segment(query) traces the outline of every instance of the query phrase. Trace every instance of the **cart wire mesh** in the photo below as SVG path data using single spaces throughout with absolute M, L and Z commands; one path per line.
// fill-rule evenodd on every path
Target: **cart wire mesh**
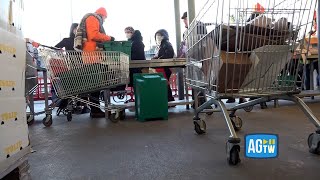
M 101 90 L 108 89 L 121 85 L 125 85 L 128 83 L 129 73 L 129 56 L 121 52 L 116 52 L 98 51 L 90 52 L 68 51 L 54 50 L 46 48 L 41 51 L 47 69 L 58 97 L 63 99 L 69 97 Z

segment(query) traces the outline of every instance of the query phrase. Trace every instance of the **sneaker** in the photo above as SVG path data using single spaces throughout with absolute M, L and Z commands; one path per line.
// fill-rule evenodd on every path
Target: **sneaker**
M 230 98 L 225 102 L 228 103 L 235 103 L 235 98 Z
M 91 112 L 90 114 L 90 117 L 93 118 L 101 118 L 105 117 L 105 113 L 101 111 L 99 112 L 93 112 L 95 113 Z
M 239 104 L 241 104 L 246 102 L 248 101 L 244 98 L 239 98 Z

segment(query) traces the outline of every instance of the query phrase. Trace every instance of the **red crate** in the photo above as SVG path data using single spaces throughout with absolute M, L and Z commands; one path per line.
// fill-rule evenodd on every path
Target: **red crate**
M 45 98 L 45 87 L 44 80 L 43 78 L 38 76 L 37 80 L 38 84 L 38 87 L 36 89 L 34 93 L 34 99 L 35 101 L 44 100 Z M 47 80 L 48 84 L 47 82 L 48 90 L 48 98 L 51 98 L 52 96 L 51 91 L 52 85 L 49 79 Z

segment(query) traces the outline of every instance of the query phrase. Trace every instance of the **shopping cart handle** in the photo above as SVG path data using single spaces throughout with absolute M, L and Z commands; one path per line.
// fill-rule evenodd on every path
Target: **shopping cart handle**
M 55 47 L 43 45 L 41 44 L 40 46 L 51 49 L 56 50 L 61 50 L 63 49 Z
M 46 71 L 48 70 L 46 68 L 38 67 L 37 66 L 37 71 L 47 72 Z

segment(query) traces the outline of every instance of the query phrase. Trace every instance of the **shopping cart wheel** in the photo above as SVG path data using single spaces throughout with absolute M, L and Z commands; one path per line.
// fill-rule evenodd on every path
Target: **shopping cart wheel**
M 126 94 L 125 92 L 118 92 L 117 94 L 117 98 L 121 100 L 125 98 Z
M 45 125 L 43 126 L 50 127 L 52 124 L 52 115 L 45 115 L 47 116 L 43 119 L 42 123 Z
M 233 128 L 234 126 L 235 131 L 237 131 L 241 130 L 242 126 L 243 122 L 242 124 L 242 119 L 240 117 L 236 116 L 232 115 L 234 116 L 230 116 L 232 122 Z
M 226 146 L 227 156 L 227 160 L 230 166 L 231 165 L 236 165 L 240 163 L 241 162 L 239 153 L 240 151 L 240 146 L 238 144 L 234 144 L 229 142 L 227 142 Z
M 251 112 L 253 110 L 253 106 L 250 106 L 243 108 L 246 112 Z
M 72 112 L 69 111 L 67 114 L 67 121 L 70 121 L 68 122 L 72 121 Z
M 195 120 L 194 123 L 194 129 L 196 132 L 196 133 L 200 135 L 206 133 L 206 124 L 204 120 Z
M 311 133 L 308 138 L 308 140 L 309 152 L 315 154 L 319 154 L 320 156 L 320 134 L 316 133 Z
M 119 122 L 121 117 L 120 118 L 120 113 L 111 113 L 109 110 L 108 114 L 109 120 L 114 123 L 118 123 Z
M 28 126 L 32 126 L 30 125 L 34 124 L 34 122 L 35 120 L 33 115 L 27 115 L 27 122 Z

